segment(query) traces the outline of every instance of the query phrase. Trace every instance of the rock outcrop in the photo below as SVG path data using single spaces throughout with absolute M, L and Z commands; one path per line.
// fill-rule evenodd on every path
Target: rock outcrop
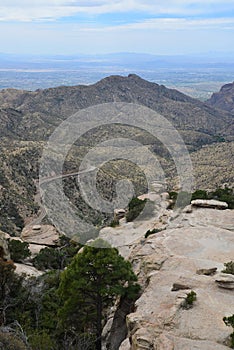
M 213 94 L 209 100 L 207 102 L 210 106 L 224 110 L 231 112 L 233 115 L 234 113 L 234 82 L 232 83 L 226 84 L 222 86 L 219 92 Z
M 234 290 L 234 275 L 228 274 L 222 273 L 224 274 L 221 274 L 217 277 L 216 278 L 215 282 L 217 283 L 220 288 L 228 289 L 233 290 Z
M 26 242 L 43 246 L 57 246 L 59 241 L 59 234 L 53 225 L 36 225 L 34 226 L 28 226 L 24 228 L 21 234 L 21 239 Z
M 228 204 L 225 202 L 220 201 L 211 199 L 211 200 L 196 199 L 196 200 L 191 201 L 191 205 L 193 206 L 205 208 L 223 209 L 227 209 L 228 208 Z
M 15 272 L 19 275 L 23 275 L 26 277 L 24 278 L 36 277 L 40 276 L 45 272 L 37 270 L 35 267 L 28 265 L 20 263 L 14 263 L 14 264 L 16 267 Z
M 213 350 L 221 350 L 228 349 L 228 339 L 231 331 L 223 322 L 223 317 L 234 314 L 233 276 L 221 273 L 224 267 L 224 262 L 233 260 L 234 242 L 234 211 L 228 209 L 224 211 L 210 208 L 195 208 L 190 212 L 184 212 L 170 220 L 166 230 L 151 235 L 145 240 L 138 238 L 138 242 L 131 245 L 130 259 L 139 278 L 143 293 L 135 304 L 135 311 L 127 315 L 128 336 L 118 348 L 122 350 L 144 350 L 148 349 L 163 350 L 186 350 L 190 349 Z M 190 309 L 184 307 L 188 293 L 195 290 L 197 298 Z M 118 349 L 110 345 L 107 349 Z M 124 234 L 128 234 L 127 227 Z

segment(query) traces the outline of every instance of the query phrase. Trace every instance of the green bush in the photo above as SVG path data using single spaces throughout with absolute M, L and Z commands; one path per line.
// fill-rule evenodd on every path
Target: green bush
M 195 302 L 197 298 L 196 293 L 197 292 L 192 291 L 191 292 L 187 294 L 187 296 L 185 300 L 184 308 L 187 309 L 191 308 L 193 306 L 194 300 Z
M 77 243 L 64 236 L 64 237 L 60 238 L 60 244 L 61 246 L 56 248 L 48 247 L 45 248 L 41 250 L 37 256 L 33 259 L 33 265 L 38 269 L 43 271 L 48 270 L 56 270 L 54 269 L 60 270 L 64 269 L 71 261 L 72 259 L 76 254 L 80 248 L 80 244 Z
M 132 221 L 137 218 L 144 208 L 146 203 L 146 198 L 145 200 L 141 200 L 135 197 L 136 198 L 132 198 L 132 199 L 129 203 L 128 207 L 128 211 L 126 215 L 126 221 L 128 222 Z
M 50 350 L 55 349 L 55 343 L 51 338 L 49 334 L 48 334 L 44 331 L 38 332 L 40 331 L 35 331 L 35 333 L 31 334 L 29 340 L 30 345 L 32 350 Z
M 170 192 L 169 193 L 170 200 L 171 199 L 174 201 L 176 201 L 178 194 L 178 193 L 174 191 L 172 191 Z
M 196 191 L 192 193 L 192 198 L 191 198 L 192 200 L 201 199 L 209 199 L 209 197 L 207 191 L 203 190 L 196 190 Z
M 233 347 L 234 349 L 234 313 L 232 316 L 228 317 L 224 317 L 223 319 L 224 323 L 228 326 L 231 326 L 233 328 L 233 332 L 230 334 L 231 344 L 230 344 L 232 349 Z
M 209 194 L 209 196 L 210 198 L 215 199 L 226 202 L 228 204 L 228 208 L 230 209 L 234 209 L 234 190 L 226 187 L 223 189 L 219 188 Z
M 115 220 L 114 218 L 110 224 L 110 227 L 115 227 L 119 226 L 119 221 L 116 217 Z
M 224 189 L 220 188 L 219 188 L 214 191 L 209 192 L 204 190 L 199 190 L 199 189 L 192 193 L 191 198 L 191 200 L 200 199 L 215 199 L 221 201 L 227 202 L 229 210 L 230 209 L 234 209 L 234 190 L 230 188 L 225 187 Z M 185 203 L 187 198 L 189 194 L 185 192 L 180 192 L 180 206 L 186 205 L 188 203 Z M 173 204 L 171 206 L 172 209 L 178 197 L 178 193 L 171 191 L 173 192 L 169 192 L 170 199 L 174 200 L 173 201 Z
M 29 243 L 25 242 L 22 242 L 18 240 L 10 240 L 9 244 L 9 248 L 11 259 L 15 262 L 20 262 L 28 257 L 32 256 L 31 255 L 31 253 L 29 249 Z
M 153 202 L 147 199 L 142 200 L 137 198 L 138 197 L 133 197 L 128 206 L 128 211 L 126 215 L 126 221 L 129 222 L 135 220 L 140 215 L 141 215 L 140 218 L 141 219 L 143 220 L 152 216 L 155 207 Z M 143 211 L 144 209 L 144 213 Z
M 61 269 L 64 267 L 63 264 L 63 255 L 60 251 L 55 248 L 45 247 L 47 248 L 42 249 L 39 253 L 33 260 L 33 265 L 38 269 L 44 271 L 48 269 Z
M 224 263 L 225 269 L 221 271 L 224 273 L 229 274 L 233 274 L 234 276 L 234 261 L 229 261 L 231 262 Z

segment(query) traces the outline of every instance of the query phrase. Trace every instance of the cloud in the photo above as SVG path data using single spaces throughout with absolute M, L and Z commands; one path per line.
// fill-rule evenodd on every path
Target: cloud
M 73 25 L 73 30 L 78 30 L 84 32 L 104 32 L 108 31 L 113 32 L 118 31 L 122 32 L 129 31 L 156 31 L 160 32 L 165 31 L 170 31 L 193 30 L 219 30 L 234 30 L 234 23 L 233 18 L 172 18 L 151 18 L 127 24 L 111 25 L 108 26 L 96 25 L 89 26 L 77 24 Z
M 162 18 L 158 19 L 141 21 L 129 25 L 109 26 L 105 28 L 101 25 L 96 25 L 88 26 L 85 24 L 62 22 L 33 23 L 29 22 L 24 23 L 20 22 L 11 23 L 7 22 L 0 22 L 0 31 L 5 34 L 0 37 L 0 44 L 2 52 L 6 52 L 30 54 L 75 54 L 84 53 L 88 54 L 118 52 L 141 52 L 159 54 L 181 54 L 198 53 L 212 51 L 226 52 L 231 50 L 233 41 L 233 22 L 231 18 L 205 19 Z
M 155 15 L 178 15 L 185 16 L 208 15 L 216 14 L 234 11 L 234 5 L 233 0 L 166 0 L 158 0 L 156 1 L 148 0 L 70 0 L 17 0 L 1 0 L 0 9 L 0 21 L 39 21 L 48 20 L 53 21 L 65 17 L 76 16 L 80 14 L 91 16 L 105 14 L 129 12 L 133 11 Z

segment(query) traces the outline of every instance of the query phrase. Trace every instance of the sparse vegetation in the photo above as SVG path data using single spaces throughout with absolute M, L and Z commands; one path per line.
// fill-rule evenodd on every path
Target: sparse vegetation
M 230 209 L 234 209 L 234 190 L 230 188 L 226 187 L 224 189 L 220 188 L 214 191 L 209 194 L 210 199 L 215 199 L 226 202 L 228 204 L 228 208 Z
M 11 239 L 8 245 L 10 253 L 11 259 L 15 262 L 21 262 L 32 255 L 29 249 L 29 243 L 25 242 L 22 242 L 18 240 L 13 239 Z
M 119 226 L 119 220 L 116 218 L 112 220 L 110 224 L 110 227 L 115 227 Z
M 135 197 L 133 197 L 128 206 L 128 211 L 126 215 L 126 220 L 129 221 L 127 222 L 132 221 L 138 217 L 144 208 L 146 203 L 146 198 L 145 200 L 141 200 Z
M 234 349 L 234 313 L 232 316 L 226 317 L 223 318 L 224 323 L 228 326 L 231 326 L 233 328 L 233 332 L 230 334 L 230 338 L 231 342 L 230 347 Z
M 234 190 L 230 188 L 225 187 L 224 189 L 220 188 L 219 188 L 214 191 L 197 190 L 191 194 L 191 200 L 200 199 L 204 199 L 208 200 L 213 199 L 226 202 L 228 204 L 228 208 L 230 209 L 234 209 Z M 190 195 L 189 193 L 185 192 L 180 192 L 180 206 L 186 205 L 186 202 Z M 171 206 L 173 208 L 176 202 L 178 197 L 178 193 L 173 191 L 172 190 L 169 194 L 170 198 L 173 202 Z
M 194 302 L 197 300 L 197 296 L 196 292 L 192 290 L 191 292 L 187 294 L 187 296 L 185 300 L 184 308 L 187 309 L 191 308 L 192 307 Z
M 151 217 L 153 214 L 154 207 L 154 203 L 151 201 L 147 199 L 142 200 L 136 197 L 133 197 L 128 206 L 128 211 L 126 215 L 126 221 L 129 222 L 134 220 L 140 216 L 140 218 L 144 220 L 145 219 Z
M 233 274 L 234 276 L 234 261 L 229 261 L 231 262 L 224 263 L 225 269 L 221 271 L 224 273 L 229 274 Z
M 71 261 L 78 251 L 80 249 L 81 245 L 73 241 L 70 241 L 67 237 L 63 236 L 60 240 L 60 242 L 61 246 L 56 248 L 48 247 L 45 248 L 41 250 L 37 256 L 33 259 L 33 265 L 38 269 L 43 271 L 51 269 L 54 270 L 61 270 L 65 268 Z

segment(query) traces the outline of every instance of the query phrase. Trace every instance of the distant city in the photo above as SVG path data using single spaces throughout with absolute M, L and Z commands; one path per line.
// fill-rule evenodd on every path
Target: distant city
M 127 75 L 131 73 L 137 74 L 143 78 L 171 88 L 175 88 L 184 93 L 193 97 L 205 100 L 209 98 L 213 92 L 218 91 L 221 86 L 234 80 L 234 60 L 231 54 L 225 57 L 214 55 L 174 56 L 160 56 L 143 54 L 125 53 L 116 53 L 118 54 L 100 55 L 60 56 L 23 56 L 0 54 L 0 89 L 11 88 L 28 90 L 32 91 L 34 90 L 54 87 L 62 85 L 66 85 L 70 86 L 75 85 L 92 84 L 109 75 Z

